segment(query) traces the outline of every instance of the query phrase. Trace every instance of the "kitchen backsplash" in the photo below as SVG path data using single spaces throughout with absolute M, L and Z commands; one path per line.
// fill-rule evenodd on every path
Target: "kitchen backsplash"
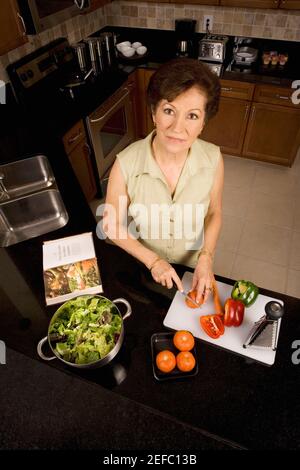
M 126 26 L 170 30 L 174 30 L 174 18 L 192 18 L 197 20 L 197 32 L 205 32 L 203 28 L 203 15 L 208 14 L 213 15 L 213 33 L 233 35 L 251 37 L 270 38 L 282 40 L 300 41 L 300 10 L 278 10 L 266 9 L 234 8 L 215 6 L 188 4 L 172 4 L 135 1 L 115 1 L 106 6 L 106 18 L 107 24 L 117 26 Z
M 0 80 L 8 81 L 5 69 L 8 64 L 13 62 L 42 46 L 59 37 L 67 37 L 71 43 L 76 42 L 107 25 L 118 26 L 125 26 L 157 29 L 174 30 L 174 18 L 193 18 L 197 20 L 197 32 L 204 32 L 202 27 L 204 14 L 214 15 L 213 33 L 253 37 L 270 38 L 283 40 L 300 41 L 300 10 L 282 11 L 282 10 L 218 7 L 190 4 L 171 4 L 135 1 L 121 1 L 117 0 L 89 14 L 77 16 L 55 27 L 35 36 L 30 36 L 28 43 L 0 57 Z

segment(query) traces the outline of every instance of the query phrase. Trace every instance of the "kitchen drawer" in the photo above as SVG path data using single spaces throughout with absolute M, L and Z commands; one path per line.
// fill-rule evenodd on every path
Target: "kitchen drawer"
M 234 98 L 241 99 L 251 101 L 253 96 L 255 85 L 250 83 L 230 80 L 226 80 L 220 79 L 221 87 L 221 97 Z
M 64 135 L 63 140 L 65 150 L 68 155 L 79 143 L 84 137 L 85 139 L 85 131 L 83 121 L 79 121 Z
M 274 104 L 296 108 L 300 108 L 300 104 L 297 105 L 292 103 L 291 97 L 295 90 L 291 88 L 278 87 L 267 85 L 256 85 L 254 97 L 254 101 L 264 103 L 270 104 Z

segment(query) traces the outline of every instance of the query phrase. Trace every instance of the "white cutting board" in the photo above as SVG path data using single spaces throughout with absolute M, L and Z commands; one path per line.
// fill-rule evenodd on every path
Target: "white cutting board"
M 254 322 L 258 321 L 265 313 L 264 308 L 267 302 L 274 300 L 279 302 L 284 305 L 283 301 L 278 299 L 260 294 L 255 302 L 251 307 L 245 308 L 245 311 L 243 323 L 238 327 L 225 327 L 225 331 L 223 335 L 217 339 L 210 338 L 204 331 L 200 324 L 200 316 L 214 313 L 214 305 L 212 295 L 209 299 L 201 308 L 195 309 L 190 308 L 186 305 L 184 297 L 178 290 L 168 311 L 163 323 L 167 327 L 176 330 L 188 330 L 196 337 L 212 344 L 269 365 L 274 365 L 275 359 L 276 351 L 247 348 L 243 348 L 243 344 L 248 336 L 250 331 L 254 325 Z M 232 285 L 227 284 L 217 281 L 219 295 L 223 306 L 226 300 L 231 296 Z M 193 272 L 185 272 L 182 280 L 185 292 L 191 290 Z M 280 318 L 278 328 L 278 335 L 280 328 L 281 320 Z

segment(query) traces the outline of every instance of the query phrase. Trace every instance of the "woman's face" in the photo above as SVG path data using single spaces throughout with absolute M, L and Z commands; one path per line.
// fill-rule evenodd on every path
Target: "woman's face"
M 159 142 L 169 153 L 176 153 L 188 150 L 196 139 L 200 134 L 204 126 L 205 116 L 205 109 L 207 100 L 197 87 L 193 87 L 177 96 L 173 101 L 169 102 L 164 98 L 159 102 L 155 111 L 152 116 L 156 129 L 156 134 Z

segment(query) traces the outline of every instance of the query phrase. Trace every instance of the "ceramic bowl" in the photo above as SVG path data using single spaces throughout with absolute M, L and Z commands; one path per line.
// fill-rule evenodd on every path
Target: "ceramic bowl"
M 141 46 L 136 49 L 137 54 L 142 56 L 143 55 L 147 52 L 147 48 L 145 46 Z
M 142 43 L 138 42 L 134 42 L 132 45 L 133 48 L 136 49 L 137 49 L 142 46 Z

